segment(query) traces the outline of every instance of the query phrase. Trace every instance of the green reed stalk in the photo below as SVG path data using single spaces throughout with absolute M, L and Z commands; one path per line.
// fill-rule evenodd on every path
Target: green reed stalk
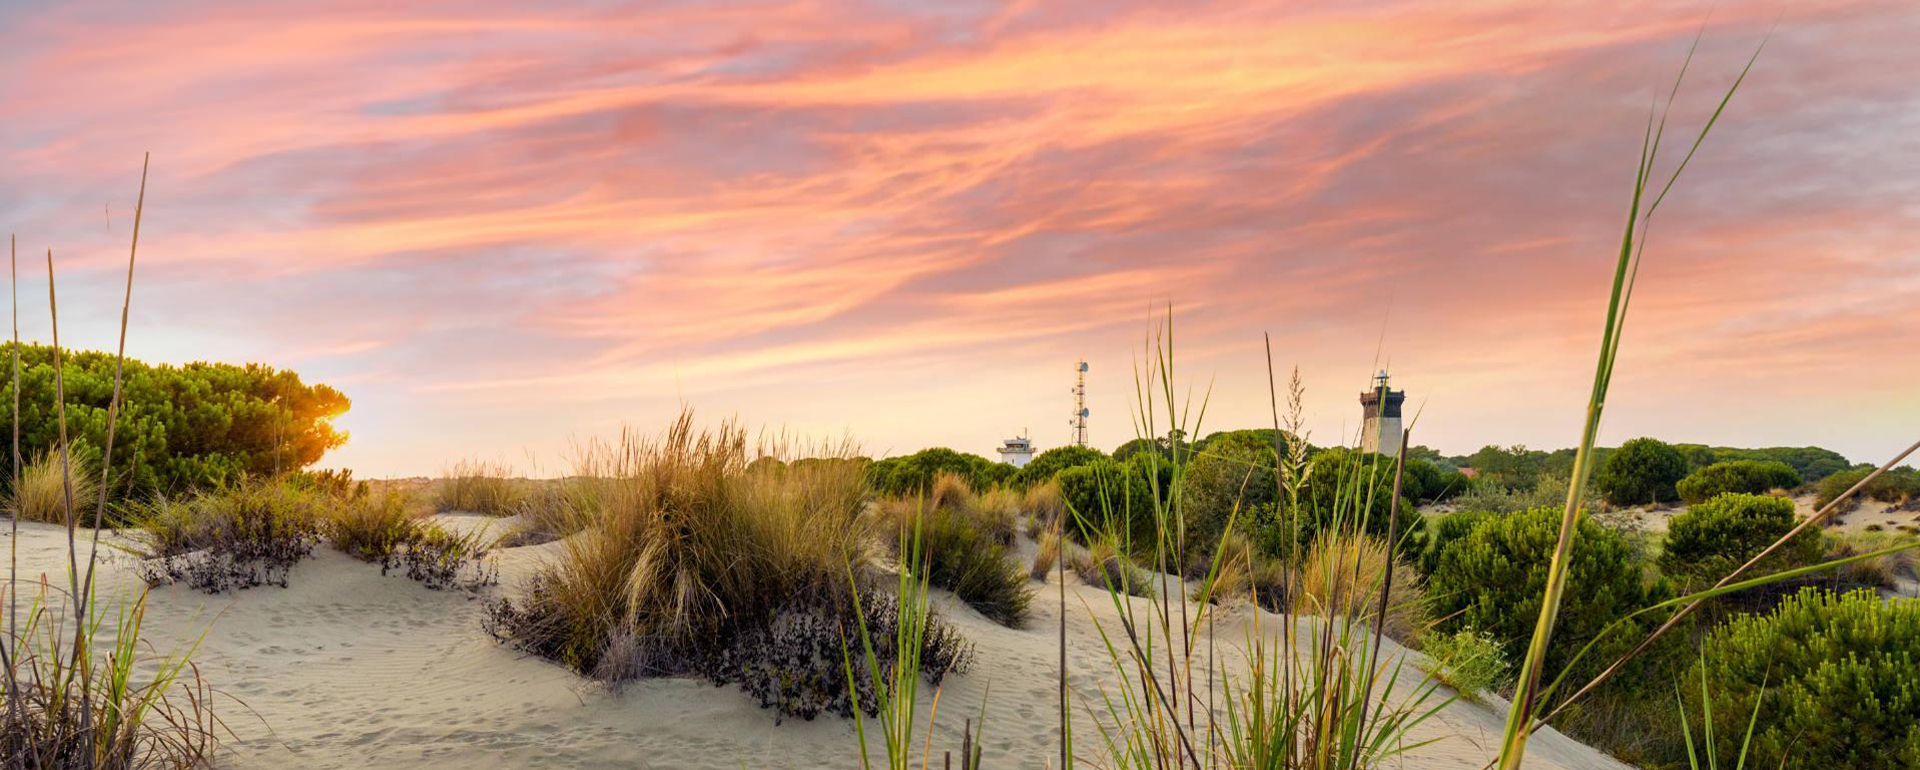
M 1634 182 L 1628 216 L 1616 260 L 1613 283 L 1581 439 L 1575 457 L 1559 537 L 1548 571 L 1541 612 L 1522 664 L 1497 763 L 1502 770 L 1519 770 L 1533 725 L 1533 713 L 1539 699 L 1542 670 L 1563 596 L 1582 495 L 1592 470 L 1594 446 L 1641 257 L 1654 214 L 1726 108 L 1760 53 L 1759 46 L 1699 132 L 1687 153 L 1643 212 L 1642 203 L 1649 189 L 1667 116 L 1701 37 L 1697 35 L 1666 99 L 1657 127 L 1650 112 Z

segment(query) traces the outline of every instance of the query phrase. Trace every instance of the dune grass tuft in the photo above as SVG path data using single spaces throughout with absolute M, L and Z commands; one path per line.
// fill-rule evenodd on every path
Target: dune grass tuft
M 150 585 L 184 583 L 197 590 L 213 594 L 268 585 L 287 587 L 293 565 L 311 556 L 319 540 L 328 502 L 322 495 L 282 482 L 246 479 L 225 488 L 202 492 L 177 500 L 161 497 L 131 506 L 141 541 L 139 574 Z
M 515 513 L 523 499 L 525 492 L 518 480 L 512 478 L 512 468 L 502 463 L 494 463 L 478 460 L 464 460 L 454 465 L 439 482 L 436 509 L 443 512 L 466 512 L 497 516 L 506 516 Z
M 99 479 L 95 471 L 97 457 L 83 445 L 75 445 L 70 452 L 63 452 L 56 446 L 37 456 L 25 466 L 12 494 L 11 507 L 22 520 L 65 525 L 67 481 L 71 483 L 75 509 L 84 513 L 94 506 L 98 495 Z M 63 465 L 71 465 L 71 471 L 63 478 Z

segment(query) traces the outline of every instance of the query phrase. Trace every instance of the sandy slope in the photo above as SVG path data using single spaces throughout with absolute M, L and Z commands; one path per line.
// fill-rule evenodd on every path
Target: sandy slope
M 196 658 L 206 676 L 233 700 L 223 702 L 223 716 L 236 735 L 222 750 L 221 766 L 239 770 L 305 768 L 778 768 L 857 767 L 851 723 L 836 719 L 781 723 L 736 690 L 689 680 L 650 680 L 613 693 L 548 663 L 521 657 L 492 642 L 480 629 L 483 602 L 457 593 L 431 591 L 402 577 L 383 577 L 376 568 L 325 549 L 295 570 L 290 589 L 262 588 L 214 598 L 174 586 L 153 592 L 149 636 L 165 651 L 211 628 Z M 947 597 L 940 598 L 944 611 L 978 647 L 973 672 L 950 679 L 942 695 L 934 746 L 957 748 L 961 720 L 976 715 L 987 690 L 985 757 L 988 767 L 1044 767 L 1057 754 L 1056 679 L 1059 612 L 1056 584 L 1048 586 L 1026 630 L 1001 628 Z M 1461 702 L 1414 730 L 1414 740 L 1441 739 L 1389 765 L 1410 768 L 1477 768 L 1484 764 L 1501 729 L 1503 710 Z M 1089 615 L 1111 623 L 1116 612 L 1104 593 L 1077 584 L 1067 587 L 1070 662 L 1076 692 L 1091 698 L 1110 672 Z M 1588 770 L 1626 767 L 1550 730 L 1533 741 L 1527 767 Z M 62 529 L 24 523 L 19 541 L 22 573 L 61 576 L 66 552 Z M 507 550 L 500 556 L 504 590 L 512 590 L 552 545 Z M 1245 640 L 1254 612 L 1242 609 L 1220 615 L 1217 640 Z M 123 556 L 104 570 L 110 584 L 133 589 L 130 565 Z M 1083 750 L 1091 749 L 1092 730 L 1076 715 Z M 462 526 L 488 525 L 475 517 L 441 517 Z M 1262 615 L 1263 631 L 1277 635 L 1278 617 Z

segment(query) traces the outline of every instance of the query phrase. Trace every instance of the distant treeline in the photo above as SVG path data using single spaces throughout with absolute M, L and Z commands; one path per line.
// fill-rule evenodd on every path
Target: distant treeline
M 304 384 L 296 373 L 256 364 L 193 363 L 181 366 L 151 365 L 130 359 L 125 362 L 122 403 L 113 452 L 113 497 L 214 487 L 246 475 L 262 476 L 305 468 L 348 439 L 330 423 L 351 406 L 347 397 L 325 384 Z M 106 353 L 65 351 L 63 355 L 67 434 L 75 451 L 95 458 L 105 445 L 108 409 L 114 392 L 115 356 Z M 20 445 L 28 463 L 57 445 L 59 435 L 52 347 L 28 344 L 21 348 Z M 2 441 L 9 441 L 15 401 L 12 367 L 13 343 L 0 344 L 0 414 L 6 421 Z M 0 450 L 0 467 L 12 479 L 13 461 L 10 450 Z
M 1446 469 L 1474 468 L 1477 480 L 1517 487 L 1530 485 L 1540 477 L 1564 478 L 1570 475 L 1574 456 L 1574 449 L 1534 450 L 1518 445 L 1509 447 L 1487 446 L 1469 455 L 1444 455 L 1423 445 L 1409 448 L 1409 456 L 1424 458 Z M 1753 449 L 1681 443 L 1668 445 L 1680 452 L 1693 471 L 1715 464 L 1740 460 L 1778 461 L 1792 467 L 1806 483 L 1816 483 L 1827 476 L 1854 467 L 1845 457 L 1834 451 L 1817 447 L 1776 447 Z M 1603 465 L 1615 448 L 1596 448 L 1596 462 Z

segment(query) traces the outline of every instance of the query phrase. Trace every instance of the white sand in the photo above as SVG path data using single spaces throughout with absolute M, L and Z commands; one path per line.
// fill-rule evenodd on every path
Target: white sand
M 829 718 L 781 723 L 738 690 L 689 679 L 647 680 L 614 693 L 549 663 L 516 654 L 489 639 L 481 629 L 484 600 L 425 587 L 324 548 L 293 571 L 291 588 L 261 588 L 213 597 L 175 586 L 153 591 L 147 633 L 162 652 L 209 631 L 195 658 L 209 682 L 229 697 L 220 700 L 221 715 L 235 733 L 222 747 L 220 766 L 231 770 L 313 768 L 770 768 L 857 767 L 851 721 Z M 1037 768 L 1057 763 L 1058 588 L 1044 588 L 1025 630 L 1001 628 L 944 594 L 941 609 L 977 647 L 973 671 L 948 679 L 942 695 L 933 745 L 958 751 L 961 721 L 977 715 L 987 689 L 985 762 L 988 767 Z M 1413 731 L 1412 741 L 1440 738 L 1387 766 L 1409 768 L 1479 768 L 1491 757 L 1504 720 L 1504 707 L 1458 702 Z M 1067 588 L 1070 663 L 1078 696 L 1092 699 L 1113 674 L 1088 613 L 1111 625 L 1115 612 L 1105 593 L 1075 583 Z M 1531 742 L 1526 767 L 1542 770 L 1608 770 L 1626 766 L 1550 730 Z M 66 538 L 57 526 L 22 524 L 19 546 L 23 574 L 62 578 Z M 503 590 L 511 591 L 555 545 L 504 550 L 500 556 Z M 1255 611 L 1243 608 L 1221 614 L 1216 631 L 1221 648 L 1245 638 Z M 105 583 L 125 591 L 138 587 L 125 556 L 104 567 Z M 1083 757 L 1094 754 L 1097 736 L 1076 708 L 1077 745 Z M 1277 637 L 1279 617 L 1262 613 L 1262 629 Z M 476 517 L 439 517 L 462 526 L 488 526 Z

